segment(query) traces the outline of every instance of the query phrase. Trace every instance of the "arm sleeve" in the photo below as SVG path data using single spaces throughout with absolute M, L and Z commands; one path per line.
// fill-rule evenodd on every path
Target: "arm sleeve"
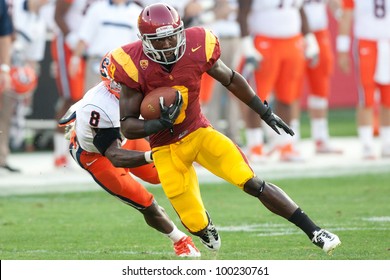
M 121 140 L 120 130 L 118 126 L 114 128 L 98 129 L 94 129 L 96 133 L 95 137 L 94 135 L 93 143 L 100 153 L 104 156 L 105 153 L 108 147 L 117 139 Z

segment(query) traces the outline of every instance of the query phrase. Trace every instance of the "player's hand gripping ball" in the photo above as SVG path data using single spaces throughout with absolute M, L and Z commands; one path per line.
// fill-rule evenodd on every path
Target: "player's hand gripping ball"
M 168 108 L 173 105 L 176 99 L 177 91 L 179 90 L 169 87 L 160 87 L 153 90 L 146 95 L 142 101 L 140 110 L 142 117 L 146 120 L 158 119 L 161 117 L 160 98 L 163 96 L 164 106 Z

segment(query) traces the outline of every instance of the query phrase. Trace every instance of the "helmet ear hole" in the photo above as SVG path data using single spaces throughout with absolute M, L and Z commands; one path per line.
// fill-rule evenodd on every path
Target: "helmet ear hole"
M 138 27 L 143 47 L 143 51 L 146 56 L 153 61 L 163 64 L 172 64 L 177 62 L 184 54 L 186 41 L 185 39 L 184 26 L 178 13 L 173 7 L 163 3 L 157 3 L 145 7 L 141 12 L 138 19 Z M 168 38 L 166 37 L 176 36 L 177 40 L 176 45 L 168 48 L 160 49 L 155 49 L 152 43 L 152 40 Z M 165 56 L 169 53 L 169 57 Z

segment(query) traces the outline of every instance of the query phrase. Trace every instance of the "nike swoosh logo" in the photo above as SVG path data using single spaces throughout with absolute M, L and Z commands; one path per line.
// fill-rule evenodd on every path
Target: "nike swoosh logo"
M 88 167 L 92 165 L 93 163 L 97 161 L 97 159 L 94 160 L 88 163 L 86 163 L 86 167 L 87 165 Z
M 203 46 L 199 46 L 195 48 L 191 48 L 191 51 L 194 52 L 195 52 Z

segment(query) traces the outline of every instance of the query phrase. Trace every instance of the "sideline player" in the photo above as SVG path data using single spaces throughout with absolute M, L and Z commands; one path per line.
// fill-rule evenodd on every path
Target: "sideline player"
M 120 109 L 121 129 L 126 138 L 135 139 L 149 136 L 155 165 L 164 191 L 185 227 L 193 234 L 200 237 L 201 242 L 210 250 L 218 250 L 221 245 L 221 239 L 202 201 L 197 175 L 193 165 L 195 162 L 259 200 L 270 211 L 286 219 L 303 230 L 313 243 L 329 253 L 340 244 L 339 238 L 334 234 L 317 226 L 282 189 L 271 183 L 264 181 L 255 175 L 242 152 L 229 138 L 211 127 L 209 122 L 201 112 L 199 100 L 200 83 L 202 75 L 206 72 L 222 84 L 239 99 L 255 111 L 273 129 L 279 134 L 279 128 L 291 135 L 295 134 L 268 106 L 264 104 L 242 76 L 226 66 L 219 58 L 221 52 L 217 38 L 209 31 L 201 27 L 185 28 L 177 11 L 167 4 L 159 3 L 144 8 L 138 19 L 138 28 L 142 39 L 113 50 L 110 55 L 109 76 L 121 85 Z M 159 120 L 139 120 L 141 100 L 152 90 L 163 86 L 173 87 L 180 92 L 172 106 L 167 107 L 162 103 L 162 113 Z
M 177 228 L 169 218 L 163 208 L 159 206 L 153 195 L 149 191 L 133 178 L 129 171 L 134 175 L 150 183 L 155 184 L 159 183 L 158 174 L 152 163 L 153 159 L 148 142 L 144 139 L 130 140 L 125 140 L 123 144 L 120 132 L 118 91 L 119 87 L 107 79 L 89 90 L 81 100 L 71 107 L 66 116 L 60 120 L 60 124 L 68 124 L 74 118 L 73 128 L 69 131 L 71 135 L 70 144 L 70 151 L 74 160 L 91 175 L 95 182 L 106 191 L 124 203 L 140 211 L 148 225 L 162 233 L 173 241 L 176 255 L 183 257 L 199 257 L 200 253 L 193 243 L 191 238 Z M 103 69 L 105 64 L 103 60 Z
M 75 58 L 72 59 L 72 52 L 77 42 L 77 30 L 80 26 L 84 15 L 89 6 L 92 2 L 98 0 L 56 0 L 55 7 L 54 18 L 56 26 L 55 31 L 55 36 L 51 43 L 51 51 L 54 65 L 56 82 L 58 90 L 59 98 L 56 107 L 55 119 L 58 120 L 63 116 L 69 107 L 82 98 L 84 91 L 85 69 L 85 59 L 81 58 L 77 62 L 79 66 L 79 70 L 78 75 L 70 76 L 69 71 L 71 65 L 76 63 Z M 54 165 L 57 167 L 68 167 L 68 141 L 63 137 L 64 131 L 62 127 L 57 127 L 54 137 Z
M 9 106 L 10 99 L 5 93 L 11 89 L 11 78 L 10 73 L 12 41 L 12 35 L 14 30 L 11 17 L 8 9 L 9 7 L 5 0 L 0 0 L 0 170 L 4 169 L 11 172 L 16 172 L 19 170 L 9 166 L 7 161 L 10 150 L 9 147 L 9 118 L 4 107 Z
M 125 0 L 105 0 L 103 1 L 96 1 L 90 5 L 77 32 L 77 36 L 78 40 L 71 59 L 74 63 L 70 65 L 69 72 L 71 77 L 77 76 L 83 56 L 87 57 L 86 61 L 85 88 L 89 89 L 100 82 L 99 66 L 102 58 L 107 52 L 116 47 L 137 39 L 137 17 L 142 8 L 133 1 Z
M 375 1 L 359 0 L 343 0 L 343 12 L 339 24 L 339 34 L 337 38 L 338 64 L 342 71 L 346 73 L 350 72 L 350 61 L 349 52 L 351 43 L 350 34 L 353 19 L 353 30 L 354 36 L 357 40 L 356 56 L 358 60 L 358 100 L 357 113 L 358 135 L 362 148 L 362 157 L 365 159 L 375 159 L 377 156 L 374 149 L 373 112 L 376 90 L 380 93 L 380 122 L 379 132 L 382 146 L 381 156 L 386 158 L 390 157 L 390 48 L 390 0 L 379 0 Z
M 301 86 L 304 77 L 305 59 L 312 67 L 318 63 L 318 45 L 314 35 L 310 32 L 305 12 L 303 8 L 303 0 L 291 1 L 281 1 L 239 0 L 239 20 L 241 31 L 244 62 L 242 73 L 255 83 L 255 88 L 258 95 L 262 100 L 268 100 L 273 97 L 275 104 L 275 111 L 292 127 L 296 134 L 293 138 L 284 133 L 277 139 L 268 139 L 271 144 L 271 151 L 278 150 L 280 154 L 280 161 L 299 162 L 304 160 L 301 154 L 296 147 L 296 143 L 300 138 L 299 128 L 300 124 L 300 108 Z M 260 127 L 260 123 L 254 112 L 247 109 L 244 116 L 248 130 L 247 135 L 248 142 L 251 146 L 248 153 L 250 160 L 255 161 L 266 154 L 263 150 L 263 132 Z M 250 65 L 254 70 L 248 71 Z M 244 73 L 249 71 L 250 75 Z
M 315 36 L 319 47 L 319 63 L 313 67 L 307 62 L 306 69 L 306 75 L 310 91 L 307 101 L 307 104 L 310 117 L 311 131 L 311 136 L 314 141 L 315 147 L 316 154 L 341 154 L 342 150 L 335 148 L 330 144 L 330 140 L 328 122 L 328 103 L 330 91 L 330 79 L 333 72 L 333 67 L 334 57 L 332 48 L 328 23 L 327 4 L 334 13 L 339 8 L 335 0 L 310 0 L 304 2 L 304 8 L 310 29 Z

